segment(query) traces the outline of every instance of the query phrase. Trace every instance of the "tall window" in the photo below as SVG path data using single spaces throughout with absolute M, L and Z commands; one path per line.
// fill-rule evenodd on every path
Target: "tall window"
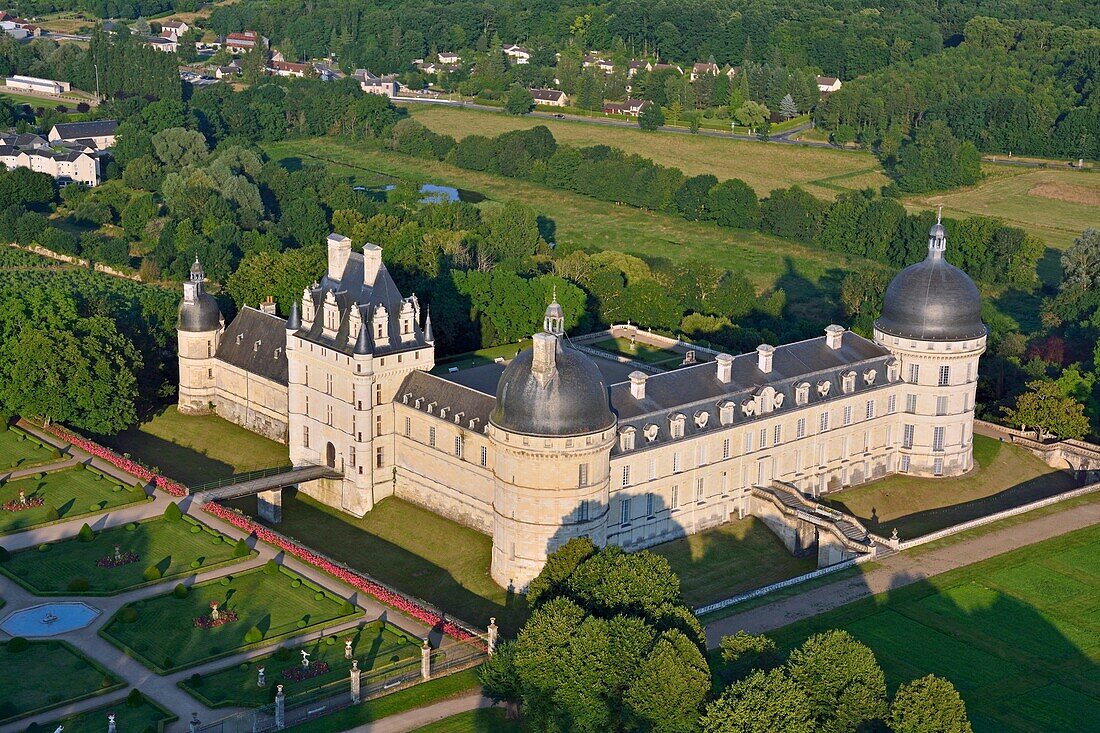
M 909 377 L 908 381 L 911 383 L 917 383 L 919 378 L 919 364 L 909 364 Z
M 675 509 L 679 507 L 678 496 L 678 486 L 674 485 L 671 490 L 671 494 L 670 505 L 671 509 Z
M 582 500 L 577 509 L 577 522 L 584 522 L 589 520 L 589 502 L 586 500 Z
M 917 394 L 906 394 L 906 413 L 915 413 L 917 406 Z
M 672 469 L 673 473 L 677 473 L 681 470 L 680 461 L 680 455 L 678 451 L 673 453 L 672 464 Z
M 622 497 L 620 505 L 620 518 L 621 524 L 625 525 L 629 523 L 630 519 L 630 497 Z
M 936 409 L 936 414 L 940 416 L 946 415 L 948 410 L 948 397 L 945 395 L 937 396 Z
M 944 461 L 942 457 L 938 457 L 934 459 L 934 464 L 933 469 L 934 475 L 939 476 L 943 475 L 943 469 Z
M 896 411 L 896 394 L 892 394 L 888 396 L 887 411 L 888 414 L 894 414 Z
M 796 428 L 796 438 L 801 438 L 805 437 L 806 433 L 806 418 L 801 417 L 797 419 Z
M 773 435 L 773 444 L 777 445 L 781 442 L 782 436 L 782 425 L 778 424 L 774 426 Z
M 404 432 L 405 436 L 411 436 L 411 417 L 407 416 L 404 419 Z
M 331 405 L 326 405 L 326 424 L 331 426 L 333 423 L 333 409 Z
M 654 516 L 654 495 L 650 493 L 646 495 L 646 515 L 650 517 Z
M 588 484 L 588 463 L 583 463 L 579 465 L 578 472 L 578 487 L 586 487 Z
M 436 446 L 436 426 L 431 426 L 429 430 L 429 444 L 432 448 Z
M 902 447 L 905 448 L 913 448 L 914 432 L 914 426 L 910 424 L 904 425 Z
M 704 479 L 699 477 L 696 481 L 696 501 L 700 503 L 704 501 Z
M 654 480 L 657 475 L 657 463 L 656 458 L 651 456 L 649 460 L 649 480 Z
M 941 426 L 939 427 L 934 427 L 933 436 L 933 451 L 944 451 L 945 433 L 945 428 Z
M 482 446 L 480 450 L 480 465 L 483 467 L 487 466 L 487 447 Z
M 752 433 L 750 430 L 746 430 L 744 437 L 744 447 L 743 452 L 746 453 L 751 452 L 753 448 L 752 443 Z
M 847 426 L 851 424 L 852 420 L 852 405 L 846 405 L 843 409 L 843 425 Z
M 326 373 L 326 392 L 331 395 L 333 390 L 333 377 L 331 373 Z
M 625 487 L 629 486 L 630 482 L 630 468 L 628 464 L 622 468 L 621 486 Z
M 384 465 L 384 448 L 378 447 L 376 450 L 376 468 L 382 468 Z
M 697 465 L 701 466 L 706 464 L 707 460 L 707 446 L 705 443 L 701 443 L 698 445 L 697 454 L 698 460 Z
M 869 400 L 866 402 L 865 413 L 865 419 L 873 419 L 875 415 L 875 403 L 873 400 Z
M 303 426 L 302 443 L 303 447 L 309 448 L 310 443 L 309 428 L 307 424 L 307 426 Z
M 819 432 L 824 432 L 828 430 L 829 426 L 829 411 L 823 411 L 820 415 L 819 428 Z
M 767 428 L 761 428 L 759 432 L 759 445 L 761 449 L 767 447 Z
M 901 458 L 900 471 L 904 473 L 909 472 L 910 468 L 910 456 L 904 454 Z
M 463 453 L 462 440 L 461 436 L 455 436 L 454 441 L 454 456 L 461 458 Z
M 722 445 L 722 458 L 726 459 L 730 458 L 730 438 L 724 438 Z
M 307 418 L 310 414 L 309 395 L 307 393 L 304 397 L 304 412 Z
M 950 381 L 950 365 L 940 365 L 938 373 L 938 386 L 948 386 Z

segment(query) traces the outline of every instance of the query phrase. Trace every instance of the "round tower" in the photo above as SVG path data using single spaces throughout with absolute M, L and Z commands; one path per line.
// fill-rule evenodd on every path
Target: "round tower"
M 606 520 L 609 509 L 610 451 L 614 440 L 616 419 L 610 409 L 608 392 L 601 373 L 592 360 L 568 344 L 563 331 L 564 313 L 555 298 L 545 313 L 543 332 L 534 334 L 532 347 L 520 353 L 505 369 L 498 384 L 496 406 L 490 417 L 488 433 L 494 445 L 494 519 L 491 576 L 501 585 L 523 592 L 544 566 L 547 555 L 573 537 L 588 536 L 600 547 L 606 542 Z
M 973 421 L 979 358 L 986 348 L 986 328 L 981 318 L 981 294 L 967 274 L 945 261 L 946 231 L 939 219 L 930 231 L 927 258 L 899 273 L 888 286 L 880 318 L 874 324 L 874 341 L 892 351 L 899 358 L 901 382 L 898 389 L 899 433 L 894 436 L 894 443 L 899 446 L 899 458 L 894 470 L 925 476 L 959 476 L 973 467 Z
M 197 257 L 183 286 L 183 298 L 179 307 L 177 332 L 178 342 L 179 374 L 178 408 L 181 413 L 194 414 L 210 412 L 215 397 L 216 383 L 214 359 L 224 328 L 224 321 L 214 298 L 203 289 L 204 274 Z

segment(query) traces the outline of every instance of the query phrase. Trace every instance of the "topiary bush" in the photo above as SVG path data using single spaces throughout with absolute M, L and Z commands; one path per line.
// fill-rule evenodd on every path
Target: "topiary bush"
M 181 583 L 175 586 L 172 592 L 174 597 L 179 599 L 183 599 L 188 597 L 189 593 L 189 588 Z
M 29 642 L 24 637 L 13 637 L 7 644 L 7 651 L 14 653 L 19 653 L 26 650 L 29 646 Z
M 5 548 L 0 545 L 0 563 L 7 562 L 11 559 L 11 555 L 9 551 Z
M 90 589 L 90 584 L 85 578 L 79 577 L 75 577 L 68 583 L 67 587 L 68 591 L 76 593 L 85 592 Z
M 245 540 L 242 538 L 237 541 L 234 547 L 232 554 L 234 558 L 242 558 L 247 556 L 250 554 L 250 550 Z
M 129 707 L 136 708 L 143 705 L 145 701 L 144 695 L 136 688 L 133 688 L 127 696 L 126 703 Z
M 48 552 L 52 547 L 47 543 L 43 543 L 37 546 L 37 550 L 40 552 Z
M 354 612 L 355 608 L 353 604 L 349 600 L 344 600 L 341 606 L 341 614 L 348 615 Z
M 91 527 L 86 523 L 84 523 L 79 531 L 78 536 L 79 541 L 84 542 L 92 542 L 95 538 L 95 534 Z
M 46 512 L 46 521 L 50 522 L 57 521 L 60 517 L 59 513 L 57 508 L 51 505 Z
M 196 688 L 201 686 L 202 682 L 202 676 L 196 672 L 190 676 L 188 684 L 192 687 Z
M 144 580 L 151 581 L 159 580 L 162 576 L 160 569 L 155 566 L 148 566 L 143 573 Z
M 125 525 L 125 531 L 135 531 L 138 527 L 138 523 L 134 522 L 130 522 Z
M 244 637 L 245 644 L 256 644 L 263 640 L 263 635 L 259 628 L 253 625 L 246 633 Z
M 184 515 L 176 502 L 171 502 L 165 509 L 163 515 L 166 520 L 171 521 L 180 521 Z
M 269 575 L 273 575 L 278 574 L 279 570 L 278 564 L 273 558 L 265 563 L 264 568 L 264 572 Z
M 121 610 L 120 615 L 121 620 L 126 623 L 133 623 L 137 621 L 139 615 L 137 610 L 131 606 L 127 606 Z

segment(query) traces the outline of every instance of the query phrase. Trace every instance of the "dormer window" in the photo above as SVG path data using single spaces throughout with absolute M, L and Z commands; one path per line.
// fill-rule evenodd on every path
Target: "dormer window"
M 700 411 L 695 413 L 694 418 L 695 423 L 698 428 L 705 428 L 709 421 L 709 412 L 705 411 Z
M 828 395 L 831 389 L 831 382 L 826 380 L 817 383 L 817 391 L 820 396 L 824 397 Z
M 643 433 L 648 443 L 655 441 L 658 436 L 659 430 L 658 425 L 651 423 L 645 426 Z
M 849 371 L 842 376 L 842 391 L 846 394 L 854 392 L 855 388 L 856 373 L 853 371 Z
M 632 427 L 626 427 L 620 431 L 619 438 L 619 447 L 621 451 L 629 451 L 635 449 L 636 429 Z
M 723 425 L 727 425 L 732 424 L 734 417 L 734 412 L 735 406 L 733 402 L 727 400 L 720 403 L 719 406 L 719 411 L 720 423 Z
M 750 398 L 743 401 L 741 405 L 741 410 L 744 416 L 754 416 L 757 412 L 757 404 L 755 398 Z
M 863 379 L 866 385 L 873 385 L 876 379 L 877 375 L 877 371 L 875 369 L 871 369 L 863 373 Z
M 808 382 L 804 382 L 796 386 L 795 394 L 796 406 L 802 406 L 808 404 L 810 389 L 810 385 Z
M 892 383 L 898 381 L 900 378 L 900 361 L 894 360 L 887 365 L 887 380 Z
M 670 431 L 671 437 L 674 439 L 681 439 L 684 435 L 685 416 L 679 413 L 677 413 L 669 417 Z

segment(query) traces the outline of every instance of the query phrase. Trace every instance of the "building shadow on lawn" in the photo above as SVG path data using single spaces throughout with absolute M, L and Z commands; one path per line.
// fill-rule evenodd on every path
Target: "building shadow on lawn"
M 236 472 L 233 466 L 191 448 L 177 444 L 143 431 L 136 426 L 113 436 L 97 438 L 97 441 L 120 453 L 126 454 L 152 467 L 161 473 L 186 485 L 194 485 L 231 476 Z

